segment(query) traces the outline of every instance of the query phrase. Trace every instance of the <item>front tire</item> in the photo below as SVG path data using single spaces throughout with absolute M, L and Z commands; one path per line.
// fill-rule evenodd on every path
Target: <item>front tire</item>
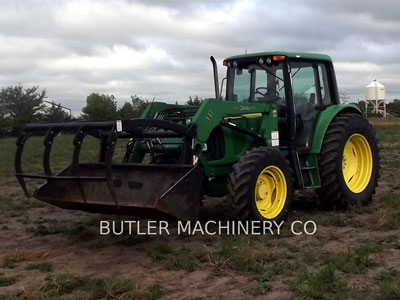
M 289 211 L 293 196 L 293 188 L 292 171 L 289 163 L 281 153 L 277 150 L 265 147 L 261 147 L 252 150 L 243 155 L 233 167 L 233 170 L 230 176 L 230 193 L 232 201 L 239 219 L 243 221 L 247 220 L 270 221 L 280 222 L 286 218 Z
M 320 201 L 322 206 L 329 209 L 344 209 L 351 205 L 361 204 L 364 205 L 370 202 L 377 186 L 379 175 L 379 153 L 374 130 L 367 120 L 363 116 L 353 113 L 344 113 L 334 118 L 325 135 L 320 154 L 318 159 L 320 172 L 321 182 Z

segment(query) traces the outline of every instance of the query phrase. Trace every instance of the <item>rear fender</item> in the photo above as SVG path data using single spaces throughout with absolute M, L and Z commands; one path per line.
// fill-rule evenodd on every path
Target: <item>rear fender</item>
M 354 104 L 340 104 L 338 105 L 333 105 L 328 107 L 320 113 L 315 129 L 313 139 L 312 147 L 310 153 L 315 154 L 319 154 L 321 150 L 322 144 L 327 130 L 332 121 L 337 115 L 345 112 L 349 112 L 358 114 L 362 114 L 359 108 Z

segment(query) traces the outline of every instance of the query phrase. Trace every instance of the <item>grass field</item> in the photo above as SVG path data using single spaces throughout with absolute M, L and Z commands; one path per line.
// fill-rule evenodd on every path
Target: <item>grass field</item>
M 381 148 L 381 175 L 379 187 L 371 205 L 353 208 L 345 212 L 333 212 L 319 211 L 316 206 L 316 195 L 310 192 L 296 194 L 296 201 L 287 224 L 295 220 L 314 220 L 318 226 L 318 232 L 312 236 L 296 236 L 290 233 L 288 224 L 280 236 L 225 236 L 179 235 L 145 236 L 139 235 L 99 236 L 99 220 L 121 220 L 126 218 L 63 210 L 32 199 L 25 198 L 13 175 L 13 160 L 15 148 L 15 139 L 0 139 L 0 299 L 203 299 L 382 299 L 391 300 L 400 299 L 400 175 L 400 122 L 388 122 L 372 121 L 376 129 Z M 53 168 L 58 171 L 69 164 L 72 155 L 71 136 L 58 137 L 52 153 Z M 41 171 L 42 149 L 42 139 L 34 137 L 26 146 L 24 161 L 32 167 L 26 171 Z M 206 215 L 229 217 L 232 212 L 224 199 L 207 199 L 204 209 Z M 82 150 L 83 160 L 93 160 L 96 156 L 96 142 L 88 139 Z M 117 159 L 123 155 L 123 144 L 118 144 Z

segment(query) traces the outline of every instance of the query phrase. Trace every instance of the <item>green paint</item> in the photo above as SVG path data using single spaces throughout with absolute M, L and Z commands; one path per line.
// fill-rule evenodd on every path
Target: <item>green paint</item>
M 306 158 L 307 164 L 309 168 L 308 170 L 310 177 L 311 183 L 309 187 L 310 188 L 317 188 L 321 186 L 319 172 L 318 163 L 318 159 L 317 154 L 308 154 Z
M 264 138 L 264 142 L 256 142 L 254 138 L 229 128 L 222 127 L 225 146 L 225 153 L 224 157 L 218 160 L 209 161 L 198 150 L 199 161 L 204 168 L 206 177 L 228 175 L 231 171 L 232 165 L 238 161 L 239 157 L 249 150 L 256 146 L 266 145 L 270 144 L 271 130 L 278 130 L 277 118 L 272 115 L 273 104 L 256 103 L 224 101 L 213 99 L 206 99 L 193 118 L 193 123 L 197 124 L 197 137 L 195 140 L 194 145 L 201 149 L 208 139 L 213 130 L 220 125 L 221 121 L 225 120 L 235 124 L 240 127 L 249 129 L 259 134 Z M 247 114 L 252 114 L 254 113 L 261 113 L 261 117 L 256 118 L 252 117 L 246 117 Z
M 356 113 L 361 114 L 361 112 L 357 106 L 352 104 L 340 104 L 338 105 L 333 105 L 328 107 L 320 113 L 319 118 L 316 125 L 314 134 L 312 147 L 310 153 L 318 154 L 321 150 L 322 143 L 326 132 L 331 122 L 337 114 L 344 111 L 348 112 L 352 112 Z

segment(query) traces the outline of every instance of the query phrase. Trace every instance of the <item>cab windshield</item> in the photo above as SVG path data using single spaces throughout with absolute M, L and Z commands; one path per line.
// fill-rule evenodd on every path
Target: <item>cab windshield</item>
M 227 80 L 227 101 L 248 102 L 273 103 L 280 102 L 284 105 L 285 99 L 285 90 L 283 76 L 283 62 L 278 62 L 272 65 L 252 63 L 235 67 L 228 67 Z

